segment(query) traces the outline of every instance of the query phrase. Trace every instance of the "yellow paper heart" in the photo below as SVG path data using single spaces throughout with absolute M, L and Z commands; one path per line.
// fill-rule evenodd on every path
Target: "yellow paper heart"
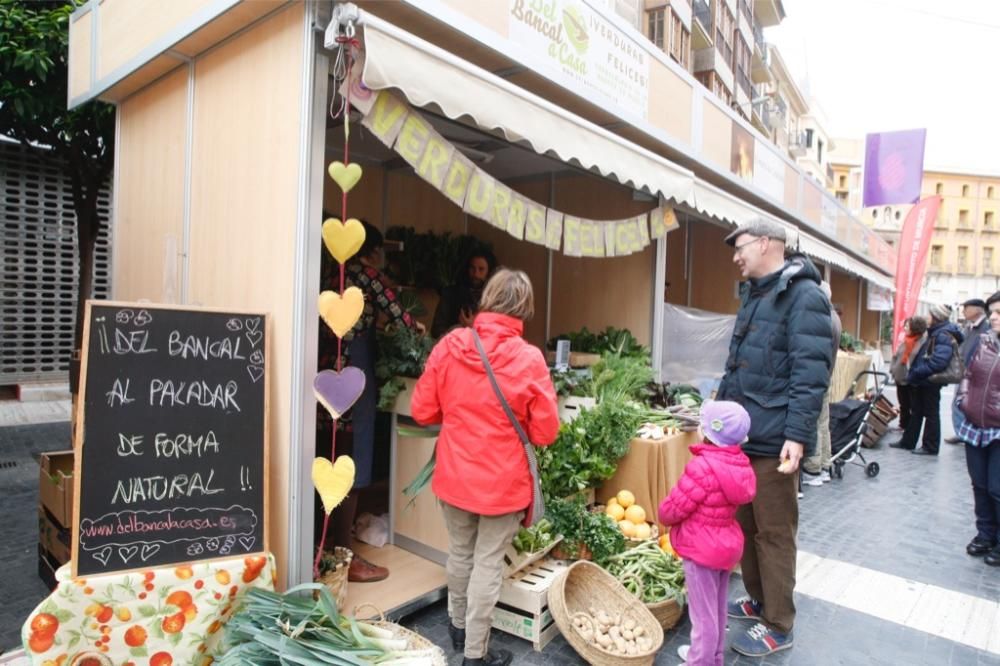
M 321 498 L 327 516 L 341 503 L 351 490 L 355 477 L 355 463 L 349 456 L 339 456 L 333 464 L 327 458 L 315 457 L 312 468 L 312 480 Z
M 322 291 L 318 300 L 318 311 L 324 321 L 338 337 L 342 337 L 353 328 L 362 315 L 364 304 L 363 292 L 356 287 L 349 287 L 344 292 L 343 296 L 333 291 Z
M 358 183 L 362 176 L 362 169 L 360 165 L 356 163 L 345 165 L 339 161 L 333 161 L 328 168 L 328 172 L 331 177 L 338 185 L 344 193 L 348 192 Z
M 363 244 L 366 236 L 364 228 L 359 220 L 352 218 L 347 220 L 346 225 L 336 218 L 332 218 L 325 221 L 322 228 L 322 235 L 325 246 L 333 257 L 342 264 L 356 254 Z

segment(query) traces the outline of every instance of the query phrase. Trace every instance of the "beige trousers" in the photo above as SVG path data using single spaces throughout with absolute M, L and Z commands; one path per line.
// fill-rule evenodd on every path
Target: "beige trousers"
M 520 527 L 524 511 L 496 516 L 486 516 L 468 512 L 440 501 L 449 537 L 449 555 L 446 568 L 448 587 L 449 612 L 454 626 L 466 629 L 465 657 L 471 659 L 483 658 L 486 654 L 494 608 L 499 597 L 504 567 L 503 554 Z
M 831 464 L 832 450 L 830 426 L 830 404 L 831 394 L 829 389 L 824 398 L 817 425 L 817 446 L 814 454 L 806 458 L 803 463 L 804 470 L 810 474 L 818 474 L 824 470 L 829 470 Z

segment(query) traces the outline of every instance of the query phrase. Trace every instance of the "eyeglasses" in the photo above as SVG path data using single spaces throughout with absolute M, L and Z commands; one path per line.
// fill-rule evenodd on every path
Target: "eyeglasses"
M 734 253 L 741 253 L 742 249 L 759 241 L 763 239 L 767 239 L 769 237 L 764 236 L 758 237 L 738 245 L 734 245 Z

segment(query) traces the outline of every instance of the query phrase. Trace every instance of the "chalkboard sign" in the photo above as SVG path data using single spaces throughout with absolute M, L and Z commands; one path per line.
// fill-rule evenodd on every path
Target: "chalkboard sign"
M 137 304 L 93 301 L 87 303 L 81 372 L 82 421 L 78 422 L 75 496 L 74 573 L 81 576 L 265 551 L 266 463 L 267 320 L 265 315 Z

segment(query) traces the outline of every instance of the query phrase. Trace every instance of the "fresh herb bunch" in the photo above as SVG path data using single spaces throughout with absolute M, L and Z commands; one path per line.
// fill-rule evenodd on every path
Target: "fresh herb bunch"
M 563 541 L 560 547 L 571 557 L 578 557 L 580 545 L 585 544 L 590 550 L 595 562 L 602 565 L 612 556 L 625 550 L 625 538 L 612 518 L 600 512 L 590 512 L 586 509 L 584 497 L 578 496 L 547 501 L 546 518 L 552 522 L 552 531 L 563 536 Z
M 408 327 L 400 326 L 379 331 L 377 335 L 379 352 L 375 363 L 375 375 L 381 387 L 379 395 L 378 408 L 385 410 L 391 409 L 399 393 L 406 387 L 400 377 L 418 378 L 422 373 L 427 359 L 434 344 L 433 340 Z
M 554 533 L 552 524 L 547 518 L 543 518 L 533 526 L 528 528 L 521 527 L 515 536 L 512 543 L 518 554 L 531 553 L 537 552 L 549 546 L 555 539 L 556 534 Z
M 570 396 L 587 397 L 591 397 L 592 390 L 591 374 L 588 368 L 583 371 L 572 369 L 568 369 L 562 370 L 554 368 L 550 370 L 550 374 L 557 396 L 564 397 Z
M 644 403 L 650 397 L 649 386 L 655 376 L 648 356 L 624 356 L 613 353 L 604 353 L 599 361 L 592 367 L 591 394 L 598 402 L 631 400 Z
M 649 357 L 649 350 L 639 344 L 636 338 L 626 329 L 620 329 L 608 326 L 603 332 L 593 333 L 584 327 L 578 331 L 556 336 L 548 341 L 548 349 L 555 349 L 557 340 L 565 339 L 570 341 L 571 349 L 578 352 L 604 354 L 609 353 L 621 356 L 647 358 Z
M 594 562 L 601 566 L 605 565 L 609 558 L 624 551 L 626 543 L 625 538 L 614 519 L 602 512 L 586 512 L 583 519 L 582 534 L 582 539 L 592 553 Z
M 538 465 L 542 489 L 547 502 L 552 498 L 563 498 L 596 486 L 613 475 L 621 458 L 628 452 L 630 442 L 642 420 L 638 408 L 626 402 L 606 400 L 592 409 L 583 409 L 573 421 L 562 425 L 556 440 L 552 445 L 537 450 Z

